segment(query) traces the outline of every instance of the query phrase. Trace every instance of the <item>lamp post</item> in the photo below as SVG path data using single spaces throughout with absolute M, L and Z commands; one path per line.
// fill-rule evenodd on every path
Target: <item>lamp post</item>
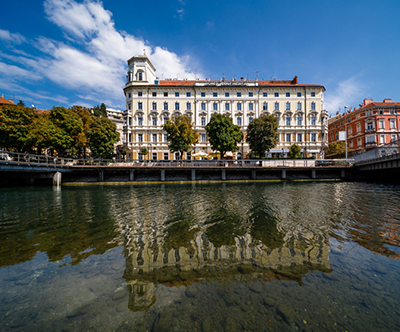
M 347 110 L 348 106 L 344 106 L 345 110 L 345 155 L 346 165 L 347 163 Z

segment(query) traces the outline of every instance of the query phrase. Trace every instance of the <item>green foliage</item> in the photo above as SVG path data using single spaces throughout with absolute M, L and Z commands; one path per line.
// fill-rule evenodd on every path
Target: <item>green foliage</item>
M 288 154 L 288 158 L 291 159 L 295 159 L 299 157 L 300 155 L 301 149 L 296 144 L 292 144 L 290 148 Z
M 327 155 L 335 155 L 333 154 L 340 155 L 344 155 L 345 153 L 345 142 L 343 141 L 339 141 L 330 143 L 327 151 Z
M 212 149 L 220 152 L 221 160 L 224 156 L 225 152 L 230 151 L 234 151 L 238 150 L 237 144 L 243 139 L 243 134 L 239 126 L 233 124 L 231 117 L 225 115 L 217 114 L 212 115 L 209 123 L 205 127 Z
M 271 115 L 272 116 L 262 116 L 258 118 L 253 121 L 248 125 L 246 141 L 248 142 L 252 151 L 260 158 L 266 154 L 264 153 L 277 145 L 278 141 L 278 126 L 276 117 Z
M 31 142 L 27 136 L 28 133 L 31 129 L 34 122 L 38 115 L 34 110 L 26 107 L 11 105 L 0 106 L 0 147 L 1 147 L 7 150 L 21 152 L 31 152 L 32 146 Z
M 180 152 L 180 160 L 183 156 L 183 152 L 187 152 L 192 150 L 193 146 L 197 143 L 197 131 L 194 129 L 189 117 L 185 115 L 175 116 L 174 114 L 164 125 L 162 129 L 168 133 L 167 139 L 169 143 L 169 148 L 171 152 Z
M 107 118 L 107 115 L 106 106 L 103 102 L 100 106 L 98 105 L 93 108 L 93 112 L 94 116 L 99 117 L 103 117 Z
M 88 130 L 87 137 L 91 151 L 92 157 L 97 158 L 97 157 L 104 158 L 111 157 L 114 150 L 114 145 L 119 139 L 119 134 L 116 130 L 116 126 L 113 122 L 106 118 L 102 117 L 99 118 L 95 117 L 91 122 Z
M 26 107 L 24 106 L 26 106 L 24 102 L 22 100 L 18 100 L 20 101 L 15 105 L 20 106 Z
M 144 147 L 140 149 L 140 153 L 144 156 L 146 156 L 149 152 L 147 148 Z

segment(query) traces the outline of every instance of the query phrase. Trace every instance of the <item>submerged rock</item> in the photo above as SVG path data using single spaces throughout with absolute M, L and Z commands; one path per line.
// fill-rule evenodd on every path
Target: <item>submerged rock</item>
M 294 315 L 294 313 L 292 309 L 286 306 L 282 305 L 281 305 L 277 307 L 276 311 L 279 316 L 281 316 L 282 319 L 289 324 L 293 321 Z

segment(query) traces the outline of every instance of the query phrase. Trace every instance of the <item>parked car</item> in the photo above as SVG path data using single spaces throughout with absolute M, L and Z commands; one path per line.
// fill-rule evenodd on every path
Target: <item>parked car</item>
M 315 166 L 328 166 L 333 165 L 333 162 L 329 160 L 316 160 L 315 162 Z
M 4 152 L 0 152 L 0 160 L 12 161 L 13 159 L 10 155 Z

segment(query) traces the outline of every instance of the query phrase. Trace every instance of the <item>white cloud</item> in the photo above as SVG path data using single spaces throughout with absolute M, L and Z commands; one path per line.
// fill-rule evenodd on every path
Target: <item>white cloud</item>
M 177 12 L 179 16 L 179 19 L 182 20 L 185 13 L 185 12 L 183 8 L 179 9 L 177 9 Z
M 160 46 L 154 46 L 140 38 L 115 29 L 112 13 L 104 8 L 102 3 L 94 0 L 86 0 L 81 3 L 73 0 L 45 0 L 44 5 L 46 17 L 60 28 L 64 34 L 66 42 L 52 40 L 42 36 L 28 43 L 44 54 L 40 56 L 27 54 L 23 51 L 15 49 L 11 51 L 14 55 L 0 53 L 0 58 L 6 59 L 14 65 L 0 63 L 0 72 L 4 73 L 9 77 L 14 75 L 14 82 L 19 78 L 19 83 L 25 76 L 35 80 L 46 77 L 57 84 L 62 88 L 67 88 L 75 91 L 79 100 L 90 98 L 95 103 L 107 100 L 109 106 L 122 108 L 125 104 L 123 93 L 127 67 L 127 60 L 135 55 L 142 54 L 144 49 L 157 70 L 156 75 L 166 78 L 194 78 L 195 74 L 190 68 L 191 56 L 180 56 Z M 26 42 L 25 38 L 18 33 L 14 34 L 4 30 L 0 30 L 0 39 L 10 42 L 19 43 Z M 204 76 L 197 73 L 197 77 Z M 55 100 L 62 100 L 58 96 Z
M 10 33 L 9 31 L 0 29 L 0 40 L 17 44 L 22 44 L 20 43 L 26 42 L 26 40 L 21 34 L 17 33 Z
M 325 96 L 325 100 L 324 104 L 325 108 L 330 114 L 334 114 L 340 109 L 343 111 L 344 106 L 355 107 L 361 102 L 361 100 L 365 95 L 365 88 L 363 84 L 358 81 L 357 76 L 354 76 L 338 83 L 336 88 L 331 92 L 327 89 Z

